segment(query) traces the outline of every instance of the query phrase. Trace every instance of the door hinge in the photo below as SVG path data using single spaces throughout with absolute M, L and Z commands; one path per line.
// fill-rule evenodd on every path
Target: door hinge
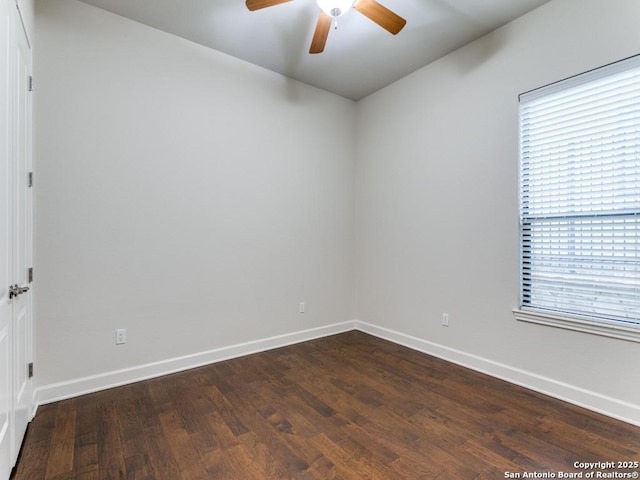
M 33 76 L 29 76 L 28 79 L 28 91 L 31 92 L 33 91 Z
M 28 377 L 31 378 L 33 377 L 34 373 L 34 366 L 33 362 L 32 362 L 28 364 Z
M 28 281 L 29 283 L 33 282 L 33 267 L 29 267 L 31 268 L 28 268 Z
M 33 172 L 28 172 L 28 179 L 27 183 L 28 187 L 33 187 Z

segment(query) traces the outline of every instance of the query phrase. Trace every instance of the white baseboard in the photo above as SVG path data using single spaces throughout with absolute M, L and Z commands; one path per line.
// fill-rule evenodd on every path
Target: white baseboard
M 640 405 L 630 403 L 542 376 L 497 362 L 415 337 L 360 321 L 355 321 L 356 329 L 375 336 L 474 370 L 561 400 L 605 415 L 640 427 Z
M 340 323 L 229 346 L 189 355 L 85 377 L 58 383 L 41 386 L 37 388 L 37 405 L 41 405 L 136 382 L 182 371 L 197 367 L 293 344 L 341 333 L 356 329 L 354 321 Z
M 640 406 L 577 387 L 497 362 L 402 333 L 357 320 L 331 325 L 258 340 L 129 368 L 43 386 L 36 389 L 36 406 L 140 381 L 242 356 L 349 331 L 358 330 L 392 342 L 492 376 L 634 425 L 640 426 Z

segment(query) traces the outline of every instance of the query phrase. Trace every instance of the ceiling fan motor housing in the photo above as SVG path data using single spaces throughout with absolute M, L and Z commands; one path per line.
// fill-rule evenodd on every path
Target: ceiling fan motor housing
M 345 14 L 353 5 L 354 1 L 352 0 L 316 0 L 318 5 L 326 14 L 331 16 L 335 18 Z

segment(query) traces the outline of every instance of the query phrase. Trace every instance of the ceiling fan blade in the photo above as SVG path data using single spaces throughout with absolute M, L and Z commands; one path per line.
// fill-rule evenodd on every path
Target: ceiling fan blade
M 380 4 L 375 0 L 357 0 L 354 6 L 355 9 L 394 35 L 401 31 L 406 24 L 406 20 Z
M 314 34 L 311 44 L 309 52 L 311 54 L 315 54 L 323 52 L 325 45 L 330 29 L 332 22 L 332 17 L 328 15 L 321 11 L 318 20 Z
M 246 5 L 249 10 L 253 11 L 291 1 L 293 0 L 246 0 Z

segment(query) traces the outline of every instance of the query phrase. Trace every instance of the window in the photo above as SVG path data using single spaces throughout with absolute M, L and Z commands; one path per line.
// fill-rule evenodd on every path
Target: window
M 640 55 L 524 94 L 520 95 L 520 186 L 521 294 L 520 309 L 513 312 L 518 319 L 632 340 L 640 341 Z

